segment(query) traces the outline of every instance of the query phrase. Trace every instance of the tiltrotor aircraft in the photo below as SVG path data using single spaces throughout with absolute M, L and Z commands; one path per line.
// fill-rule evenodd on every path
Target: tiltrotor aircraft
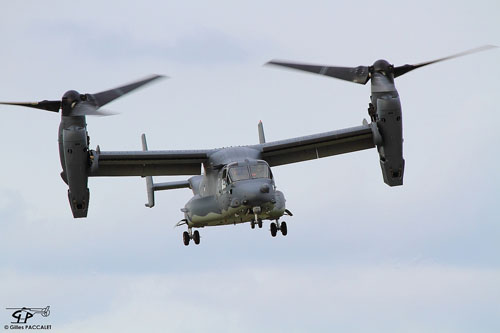
M 271 220 L 270 231 L 274 238 L 279 230 L 283 235 L 287 235 L 287 223 L 279 221 L 284 215 L 293 215 L 286 207 L 284 194 L 276 189 L 271 167 L 331 156 L 377 147 L 384 182 L 390 186 L 403 185 L 404 168 L 401 103 L 393 80 L 412 70 L 437 62 L 488 49 L 493 46 L 486 46 L 447 57 L 414 65 L 393 66 L 385 60 L 378 60 L 371 66 L 361 66 L 353 68 L 310 65 L 272 60 L 269 64 L 288 67 L 362 84 L 371 80 L 371 102 L 368 109 L 371 122 L 363 121 L 364 125 L 323 133 L 266 143 L 262 122 L 258 126 L 260 143 L 254 145 L 205 150 L 179 150 L 151 151 L 147 149 L 146 136 L 142 135 L 142 151 L 101 151 L 98 145 L 95 150 L 89 149 L 89 139 L 86 122 L 86 115 L 107 115 L 100 108 L 115 99 L 162 76 L 155 75 L 128 85 L 95 94 L 81 94 L 73 90 L 67 91 L 60 100 L 44 101 L 29 103 L 1 103 L 35 108 L 56 112 L 62 110 L 59 131 L 59 151 L 62 170 L 61 177 L 68 186 L 68 197 L 74 218 L 82 218 L 87 216 L 89 201 L 88 177 L 121 176 L 140 176 L 146 178 L 148 201 L 146 207 L 155 206 L 154 191 L 184 188 L 190 188 L 194 195 L 181 210 L 185 216 L 177 225 L 187 225 L 188 231 L 183 231 L 183 243 L 187 246 L 192 238 L 196 245 L 200 243 L 200 233 L 194 228 L 250 222 L 251 228 L 261 228 L 264 220 Z M 188 180 L 154 183 L 152 176 L 167 176 L 192 175 Z

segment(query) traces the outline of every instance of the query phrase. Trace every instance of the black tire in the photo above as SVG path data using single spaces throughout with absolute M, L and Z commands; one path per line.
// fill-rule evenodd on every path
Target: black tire
M 272 237 L 275 237 L 277 233 L 277 227 L 276 223 L 272 222 L 270 225 L 270 229 Z
M 254 229 L 255 229 L 255 223 L 253 220 L 249 223 L 251 223 L 251 228 Z
M 287 226 L 286 222 L 282 222 L 281 225 L 280 229 L 283 236 L 286 236 L 287 234 Z
M 195 244 L 198 245 L 200 242 L 200 235 L 198 230 L 195 230 L 193 234 L 193 239 Z
M 186 231 L 184 232 L 183 233 L 183 242 L 185 246 L 188 246 L 190 241 L 190 237 L 188 232 Z
M 263 224 L 262 219 L 258 219 L 258 227 L 261 228 L 262 228 Z

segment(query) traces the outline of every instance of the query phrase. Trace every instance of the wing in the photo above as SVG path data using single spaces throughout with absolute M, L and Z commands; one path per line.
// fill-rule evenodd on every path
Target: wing
M 328 132 L 307 136 L 272 142 L 259 145 L 261 149 L 261 155 L 263 159 L 267 161 L 270 166 L 275 166 L 293 163 L 356 151 L 375 147 L 374 140 L 374 135 L 370 124 L 361 126 Z
M 142 176 L 179 175 L 201 175 L 201 166 L 208 158 L 209 150 L 146 151 L 101 152 L 99 149 L 91 152 L 91 159 L 90 176 Z

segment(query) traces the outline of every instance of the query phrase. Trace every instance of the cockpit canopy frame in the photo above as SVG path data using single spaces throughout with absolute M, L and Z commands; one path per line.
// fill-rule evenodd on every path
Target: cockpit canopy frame
M 222 171 L 222 177 L 224 181 L 228 184 L 244 180 L 263 178 L 272 179 L 272 173 L 270 168 L 267 162 L 263 160 L 254 160 L 252 161 L 246 160 L 242 162 L 237 162 L 231 163 L 225 166 Z

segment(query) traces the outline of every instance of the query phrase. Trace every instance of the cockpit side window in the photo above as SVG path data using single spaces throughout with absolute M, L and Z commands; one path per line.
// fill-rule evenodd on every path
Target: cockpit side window
M 226 188 L 228 184 L 227 179 L 227 169 L 224 169 L 222 173 L 221 178 L 220 185 L 221 183 L 221 189 L 222 191 Z
M 269 168 L 266 164 L 260 163 L 259 164 L 253 165 L 250 166 L 250 172 L 251 178 L 270 178 L 270 172 Z
M 229 173 L 230 177 L 233 182 L 236 181 L 249 179 L 250 177 L 248 168 L 245 164 L 245 166 L 236 166 L 232 167 L 229 169 Z

